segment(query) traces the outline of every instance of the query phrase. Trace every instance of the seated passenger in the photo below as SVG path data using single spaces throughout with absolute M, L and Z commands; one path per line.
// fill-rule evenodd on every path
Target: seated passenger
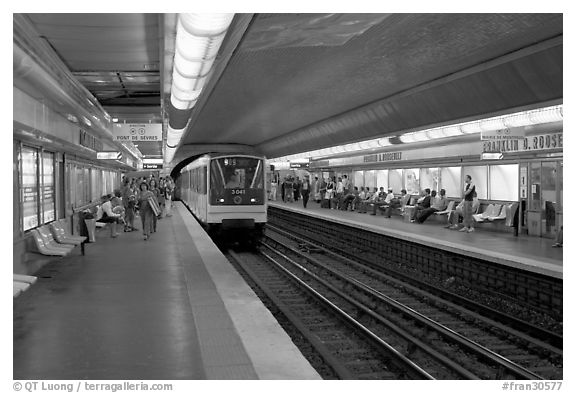
M 387 208 L 394 197 L 393 190 L 388 188 L 388 192 L 384 195 L 384 190 L 382 186 L 381 189 L 380 187 L 381 192 L 377 201 L 375 201 L 373 205 L 373 209 L 371 215 L 376 215 L 377 209 L 381 207 Z
M 404 212 L 405 207 L 410 199 L 410 195 L 408 195 L 406 190 L 402 188 L 400 198 L 395 198 L 391 200 L 389 206 L 387 207 L 384 215 L 388 218 L 391 218 L 391 214 L 394 208 L 395 209 L 400 209 L 401 212 Z
M 425 221 L 428 217 L 436 212 L 445 210 L 448 206 L 448 202 L 445 196 L 446 193 L 444 189 L 441 189 L 438 197 L 435 197 L 436 192 L 432 191 L 433 202 L 430 208 L 425 209 L 421 211 L 419 215 L 416 217 L 416 221 L 421 224 Z
M 358 187 L 354 187 L 353 191 L 349 193 L 344 195 L 342 205 L 342 210 L 348 210 L 348 207 L 351 207 L 351 210 L 354 211 L 354 204 L 359 194 L 359 192 Z
M 111 237 L 115 238 L 118 236 L 117 225 L 120 221 L 122 216 L 119 214 L 113 212 L 113 208 L 111 200 L 113 195 L 106 195 L 101 198 L 103 202 L 98 209 L 96 218 L 97 222 L 108 223 L 110 224 L 110 229 Z
M 429 187 L 424 190 L 424 195 L 420 198 L 419 198 L 415 207 L 413 210 L 411 218 L 411 222 L 415 222 L 416 217 L 419 212 L 430 207 L 430 203 L 431 199 L 430 191 Z M 435 190 L 434 192 L 434 196 L 436 194 Z
M 367 207 L 372 204 L 377 200 L 379 196 L 377 187 L 374 187 L 374 191 L 372 193 L 368 193 L 365 200 L 361 202 L 360 206 L 359 207 L 359 213 L 366 213 L 367 211 Z
M 366 194 L 365 190 L 363 186 L 361 186 L 360 189 L 359 193 L 357 194 L 355 199 L 353 202 L 353 206 L 352 211 L 353 211 L 357 210 L 361 202 L 365 200 L 366 198 Z

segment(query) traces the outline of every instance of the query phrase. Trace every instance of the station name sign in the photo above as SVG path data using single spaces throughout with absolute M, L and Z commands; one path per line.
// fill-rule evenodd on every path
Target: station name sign
M 119 124 L 117 123 L 113 125 L 113 133 L 115 141 L 124 142 L 143 142 L 147 141 L 154 142 L 158 142 L 162 140 L 162 124 L 158 123 L 148 124 Z
M 402 160 L 402 152 L 390 152 L 386 153 L 382 153 L 369 155 L 364 156 L 364 163 L 384 162 L 385 161 L 397 161 Z
M 156 164 L 148 163 L 144 163 L 143 165 L 143 169 L 163 169 L 163 164 Z
M 563 148 L 563 133 L 556 133 L 544 135 L 539 135 L 524 137 L 521 140 L 515 139 L 495 140 L 483 141 L 482 146 L 482 153 L 495 152 L 520 152 L 546 150 L 552 149 Z

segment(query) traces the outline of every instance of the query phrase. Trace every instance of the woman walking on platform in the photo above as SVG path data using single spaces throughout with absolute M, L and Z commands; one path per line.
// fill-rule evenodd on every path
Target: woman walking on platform
M 153 227 L 153 222 L 155 214 L 151 205 L 150 204 L 150 199 L 156 200 L 154 193 L 148 190 L 148 185 L 144 182 L 140 184 L 140 190 L 138 202 L 139 202 L 139 209 L 142 225 L 144 240 L 148 239 L 152 231 Z

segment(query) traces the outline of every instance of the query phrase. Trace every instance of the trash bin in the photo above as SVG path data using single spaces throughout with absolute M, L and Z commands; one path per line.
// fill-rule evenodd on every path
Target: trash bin
M 80 215 L 80 232 L 82 236 L 88 237 L 88 242 L 92 243 L 97 241 L 96 240 L 95 232 L 96 228 L 96 220 L 93 213 L 89 212 L 81 212 Z
M 95 232 L 96 228 L 96 219 L 86 219 L 84 220 L 87 230 L 88 238 L 88 242 L 92 243 L 97 241 L 96 240 Z
M 542 211 L 527 211 L 527 220 L 528 234 L 531 236 L 536 236 L 540 237 L 542 234 Z

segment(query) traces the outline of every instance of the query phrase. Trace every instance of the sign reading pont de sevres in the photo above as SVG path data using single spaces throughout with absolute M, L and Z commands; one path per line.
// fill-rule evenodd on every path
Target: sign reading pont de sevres
M 162 140 L 162 124 L 158 123 L 150 124 L 121 124 L 115 123 L 113 129 L 114 140 L 122 142 L 137 142 L 150 141 L 155 142 Z

